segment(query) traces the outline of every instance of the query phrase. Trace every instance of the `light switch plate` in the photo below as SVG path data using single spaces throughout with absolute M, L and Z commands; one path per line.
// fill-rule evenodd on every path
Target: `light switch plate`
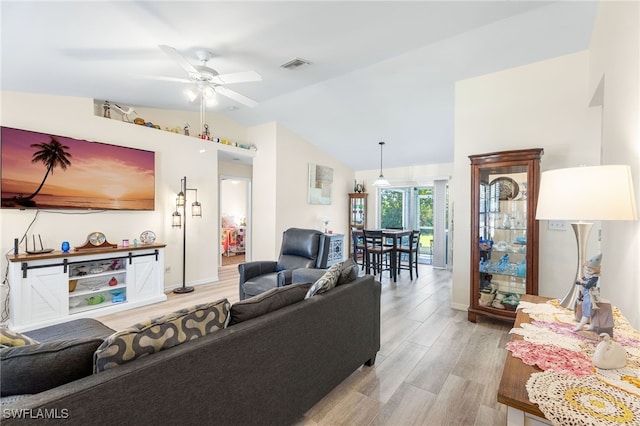
M 568 229 L 568 225 L 566 221 L 558 220 L 550 220 L 548 223 L 548 228 L 549 230 L 558 231 L 565 231 Z

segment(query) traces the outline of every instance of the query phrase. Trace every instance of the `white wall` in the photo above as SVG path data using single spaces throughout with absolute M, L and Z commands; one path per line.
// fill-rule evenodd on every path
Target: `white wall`
M 602 156 L 603 164 L 629 164 L 632 168 L 636 205 L 640 200 L 640 19 L 640 2 L 600 1 L 599 8 L 590 47 L 591 54 L 589 87 L 592 94 L 600 82 L 604 80 L 602 131 L 603 145 Z M 602 294 L 614 302 L 636 329 L 640 329 L 640 221 L 630 222 L 603 222 L 602 227 L 602 238 L 603 260 L 601 282 Z
M 54 212 L 42 211 L 29 233 L 41 234 L 45 246 L 59 250 L 62 241 L 69 241 L 72 246 L 83 245 L 89 232 L 102 231 L 113 244 L 127 238 L 132 242 L 144 230 L 154 230 L 158 242 L 167 244 L 165 265 L 171 267 L 171 272 L 165 274 L 165 288 L 182 285 L 182 231 L 171 227 L 171 214 L 175 209 L 175 195 L 180 189 L 180 179 L 187 175 L 189 188 L 198 188 L 198 199 L 203 205 L 203 218 L 188 218 L 186 282 L 190 284 L 216 281 L 218 276 L 217 263 L 219 252 L 218 187 L 217 144 L 190 137 L 122 122 L 114 111 L 111 120 L 94 115 L 94 103 L 92 99 L 9 92 L 1 92 L 1 125 L 6 126 L 154 151 L 156 155 L 156 203 L 154 211 L 111 211 L 92 213 L 73 211 Z M 4 253 L 12 251 L 13 239 L 22 237 L 35 214 L 33 210 L 22 211 L 2 209 L 0 213 L 0 250 Z M 198 117 L 196 113 L 135 108 L 146 119 L 170 127 Z M 210 122 L 227 137 L 247 141 L 247 132 L 224 116 L 208 114 Z M 2 270 L 7 266 L 2 257 Z M 188 197 L 195 195 L 190 191 Z M 228 131 L 223 130 L 228 124 Z
M 294 227 L 323 230 L 322 217 L 326 216 L 330 219 L 329 228 L 335 233 L 346 233 L 348 229 L 348 192 L 352 192 L 354 172 L 345 165 L 317 148 L 286 128 L 276 123 L 271 123 L 249 129 L 249 139 L 257 146 L 258 154 L 254 160 L 254 169 L 252 227 L 254 234 L 252 240 L 252 260 L 276 259 L 279 253 L 282 234 L 287 228 Z M 308 163 L 323 165 L 334 169 L 332 205 L 316 205 L 308 204 Z
M 588 90 L 589 53 L 582 52 L 457 82 L 456 87 L 455 130 L 455 177 L 452 182 L 452 199 L 454 214 L 454 252 L 452 302 L 455 307 L 465 309 L 469 306 L 470 267 L 470 174 L 469 155 L 506 150 L 533 148 L 544 148 L 541 166 L 542 171 L 556 168 L 600 164 L 600 108 L 588 108 L 591 95 Z M 577 250 L 573 231 L 548 231 L 545 221 L 540 226 L 539 247 L 539 294 L 550 297 L 562 297 L 570 287 L 575 276 L 577 261 Z
M 278 165 L 276 153 L 276 122 L 256 126 L 248 129 L 249 140 L 257 146 L 257 154 L 253 161 L 252 206 L 252 233 L 249 237 L 252 249 L 252 260 L 275 260 L 274 253 L 277 253 L 281 236 L 276 230 L 277 202 L 276 198 L 277 186 L 277 172 Z

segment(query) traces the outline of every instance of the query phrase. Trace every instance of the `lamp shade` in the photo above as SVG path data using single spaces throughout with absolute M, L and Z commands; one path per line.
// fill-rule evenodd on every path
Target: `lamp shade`
M 178 193 L 176 201 L 176 205 L 179 207 L 181 207 L 185 205 L 185 193 L 182 191 Z
M 630 167 L 626 165 L 604 165 L 600 166 L 589 166 L 551 170 L 541 173 L 536 219 L 544 220 L 592 221 L 597 220 L 637 220 L 637 214 Z
M 181 227 L 181 214 L 177 211 L 175 211 L 172 215 L 172 227 Z
M 380 186 L 378 187 L 388 186 L 390 185 L 389 181 L 382 175 L 380 175 L 373 183 L 374 186 Z
M 192 216 L 195 217 L 202 217 L 202 207 L 200 202 L 196 201 L 193 203 L 192 204 Z

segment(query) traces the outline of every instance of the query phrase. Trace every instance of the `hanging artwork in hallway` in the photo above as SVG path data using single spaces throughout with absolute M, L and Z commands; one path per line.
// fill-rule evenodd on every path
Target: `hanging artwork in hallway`
M 309 178 L 308 201 L 309 204 L 313 204 L 330 205 L 332 202 L 332 192 L 333 172 L 332 168 L 309 163 Z

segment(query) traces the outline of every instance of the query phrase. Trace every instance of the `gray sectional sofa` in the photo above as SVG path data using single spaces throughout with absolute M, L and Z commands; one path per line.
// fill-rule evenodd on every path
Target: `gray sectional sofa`
M 364 364 L 373 365 L 380 346 L 380 300 L 381 284 L 367 275 L 329 291 L 232 325 L 215 332 L 179 345 L 73 381 L 2 406 L 2 425 L 22 424 L 109 425 L 142 424 L 173 425 L 268 425 L 285 425 L 294 423 L 331 390 Z M 27 416 L 22 420 L 14 416 Z

